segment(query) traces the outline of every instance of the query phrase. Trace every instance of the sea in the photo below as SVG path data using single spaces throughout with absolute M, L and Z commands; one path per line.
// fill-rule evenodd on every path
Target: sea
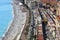
M 12 14 L 12 3 L 11 5 L 12 0 L 0 0 L 0 38 L 3 37 L 3 36 L 5 33 L 7 29 L 8 28 L 11 21 L 13 17 Z

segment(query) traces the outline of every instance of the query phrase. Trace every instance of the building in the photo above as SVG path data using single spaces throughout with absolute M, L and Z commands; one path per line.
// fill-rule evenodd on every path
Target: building
M 39 0 L 43 3 L 47 3 L 46 4 L 48 3 L 52 5 L 55 5 L 57 2 L 57 0 Z
M 32 4 L 36 1 L 36 2 L 40 2 L 40 0 L 28 0 L 24 0 L 24 3 L 27 5 L 29 6 L 27 7 L 31 7 L 31 3 Z
M 55 0 L 50 0 L 50 4 L 53 5 L 57 4 L 57 1 Z
M 40 0 L 40 2 L 44 3 L 48 3 L 47 2 L 46 0 Z

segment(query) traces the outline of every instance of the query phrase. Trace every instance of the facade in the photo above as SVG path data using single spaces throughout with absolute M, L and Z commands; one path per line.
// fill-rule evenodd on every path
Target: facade
M 37 33 L 38 31 L 37 39 L 40 40 L 44 40 L 43 33 L 42 26 L 41 23 L 38 27 Z
M 50 0 L 50 4 L 52 5 L 57 4 L 57 1 L 55 0 Z
M 58 7 L 56 8 L 57 12 L 56 10 L 57 19 L 59 22 L 60 25 L 60 2 L 58 2 L 57 5 Z

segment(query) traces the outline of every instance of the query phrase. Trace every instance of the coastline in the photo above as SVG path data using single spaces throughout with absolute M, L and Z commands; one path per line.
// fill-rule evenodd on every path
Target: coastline
M 19 5 L 13 4 L 13 12 L 12 13 L 13 14 L 13 18 L 9 24 L 9 26 L 8 26 L 7 30 L 3 36 L 2 40 L 14 40 L 14 39 L 16 36 L 21 35 L 22 32 L 23 31 L 23 27 L 26 21 L 26 15 L 27 13 L 26 12 L 21 12 L 22 10 L 20 10 L 21 7 Z M 18 36 L 16 40 L 18 39 Z M 21 16 L 22 18 L 20 18 Z M 17 19 L 19 19 L 17 20 Z M 24 16 L 23 15 L 24 15 Z M 22 16 L 23 16 L 23 17 Z M 22 22 L 23 22 L 23 23 Z M 22 30 L 22 31 L 21 30 Z
M 14 14 L 13 9 L 13 5 L 11 5 L 12 9 L 11 15 L 12 13 L 12 18 L 8 25 L 7 29 L 3 35 L 2 34 L 2 39 L 8 31 L 14 19 Z

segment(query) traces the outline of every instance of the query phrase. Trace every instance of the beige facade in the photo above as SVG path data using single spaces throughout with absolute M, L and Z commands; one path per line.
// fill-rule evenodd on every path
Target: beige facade
M 57 16 L 60 15 L 60 8 L 57 8 L 56 16 L 57 14 Z
M 57 10 L 56 15 L 60 15 L 60 2 L 58 2 L 57 5 L 58 6 L 56 10 Z

